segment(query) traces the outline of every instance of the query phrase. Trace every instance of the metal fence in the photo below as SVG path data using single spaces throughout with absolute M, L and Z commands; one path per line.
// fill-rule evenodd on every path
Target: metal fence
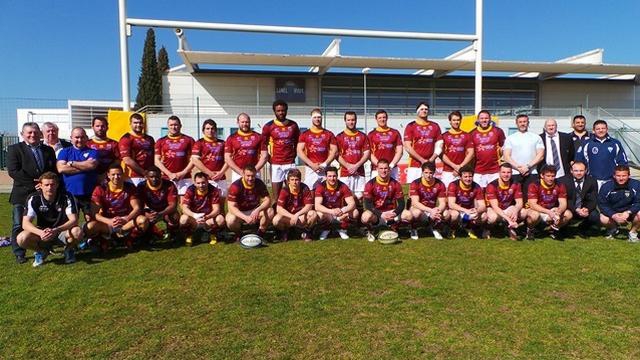
M 6 169 L 6 160 L 7 150 L 8 146 L 18 143 L 20 140 L 19 136 L 15 136 L 5 135 L 0 134 L 0 169 Z

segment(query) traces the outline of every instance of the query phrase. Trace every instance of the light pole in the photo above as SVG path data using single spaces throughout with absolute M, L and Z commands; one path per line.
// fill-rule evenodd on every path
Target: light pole
M 363 78 L 364 84 L 363 88 L 364 104 L 364 114 L 365 130 L 365 134 L 368 134 L 368 126 L 367 105 L 367 74 L 372 70 L 368 67 L 362 69 Z

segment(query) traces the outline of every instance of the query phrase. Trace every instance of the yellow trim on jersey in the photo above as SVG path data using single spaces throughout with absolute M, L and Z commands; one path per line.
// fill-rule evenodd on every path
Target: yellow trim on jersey
M 97 137 L 92 137 L 91 139 L 94 143 L 99 144 L 105 144 L 109 141 L 108 137 L 106 140 L 102 140 L 95 138 Z
M 300 189 L 298 187 L 298 191 L 294 191 L 294 188 L 293 190 L 291 185 L 288 186 L 289 190 L 289 191 L 292 195 L 297 196 L 299 192 Z
M 119 187 L 115 185 L 113 185 L 110 181 L 108 184 L 109 191 L 112 192 L 117 193 L 123 191 L 124 187 L 125 186 L 121 186 Z
M 332 187 L 327 181 L 326 185 L 327 189 L 331 191 L 335 191 L 338 187 L 338 183 L 337 182 L 335 187 Z
M 414 121 L 420 126 L 424 126 L 429 124 L 430 122 L 429 120 L 425 121 L 419 118 L 418 118 Z
M 556 185 L 555 182 L 553 186 L 548 186 L 545 184 L 543 178 L 542 180 L 541 178 L 540 183 L 542 187 L 543 188 L 547 190 L 551 189 Z
M 206 136 L 203 136 L 203 140 L 205 140 L 207 142 L 212 143 L 216 143 L 218 139 L 216 138 L 210 138 Z
M 249 186 L 246 182 L 244 178 L 241 178 L 242 183 L 245 188 L 248 189 L 253 189 L 254 186 Z
M 462 133 L 465 131 L 461 130 L 456 131 L 452 128 L 448 130 L 449 133 L 453 135 L 457 135 Z
M 391 129 L 392 128 L 388 127 L 385 129 L 378 127 L 377 126 L 375 130 L 379 132 L 387 132 L 391 130 Z
M 344 131 L 345 134 L 349 136 L 354 136 L 358 134 L 360 132 L 357 130 L 355 130 L 352 132 L 353 131 L 347 128 L 345 128 Z
M 176 140 L 180 138 L 183 135 L 181 134 L 180 134 L 173 136 L 169 134 L 167 134 L 167 138 L 172 140 Z
M 431 187 L 435 184 L 435 180 L 434 182 L 433 180 L 431 184 L 427 183 L 425 179 L 423 178 L 425 177 L 421 177 L 421 181 L 422 185 L 429 187 Z
M 459 179 L 459 186 L 461 189 L 466 191 L 471 189 L 472 187 L 473 186 L 466 187 L 466 186 L 461 179 L 460 181 Z
M 196 194 L 200 196 L 203 196 L 207 194 L 208 192 L 208 186 L 205 191 L 202 191 L 198 189 L 196 189 Z
M 309 130 L 314 133 L 317 134 L 323 133 L 324 131 L 324 129 L 322 128 L 317 129 L 313 127 L 312 126 Z
M 147 187 L 152 190 L 155 191 L 159 190 L 160 188 L 161 190 L 162 185 L 162 181 L 161 181 L 159 186 L 155 187 L 152 186 L 148 180 L 146 182 Z
M 483 130 L 480 126 L 477 126 L 476 128 L 479 132 L 483 133 L 487 133 L 493 129 L 493 125 L 489 125 L 489 127 L 488 128 Z
M 509 188 L 510 186 L 510 184 L 506 184 L 502 181 L 503 180 L 499 178 L 498 181 L 499 188 L 502 190 L 505 190 Z
M 376 183 L 379 183 L 377 184 L 385 186 L 389 185 L 390 180 L 389 180 L 385 182 L 379 177 L 381 176 L 376 176 Z
M 250 131 L 246 133 L 239 129 L 238 128 L 237 133 L 238 135 L 243 136 L 247 136 L 252 135 L 252 131 Z

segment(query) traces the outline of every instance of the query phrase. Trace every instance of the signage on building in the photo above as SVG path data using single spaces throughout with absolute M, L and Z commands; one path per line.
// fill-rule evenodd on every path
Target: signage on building
M 305 102 L 305 79 L 301 78 L 277 78 L 275 81 L 275 94 L 276 99 L 281 100 L 288 102 Z

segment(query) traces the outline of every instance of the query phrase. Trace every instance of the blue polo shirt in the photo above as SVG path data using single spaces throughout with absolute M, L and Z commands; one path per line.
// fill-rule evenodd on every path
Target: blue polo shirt
M 83 171 L 73 175 L 63 174 L 64 183 L 67 191 L 76 196 L 91 196 L 97 181 L 97 173 L 94 169 L 89 171 Z M 86 147 L 82 149 L 79 149 L 72 145 L 71 147 L 63 148 L 59 153 L 57 157 L 58 162 L 62 160 L 67 162 L 71 161 L 75 162 L 80 161 L 85 161 L 89 159 L 97 159 L 98 157 L 96 150 Z

